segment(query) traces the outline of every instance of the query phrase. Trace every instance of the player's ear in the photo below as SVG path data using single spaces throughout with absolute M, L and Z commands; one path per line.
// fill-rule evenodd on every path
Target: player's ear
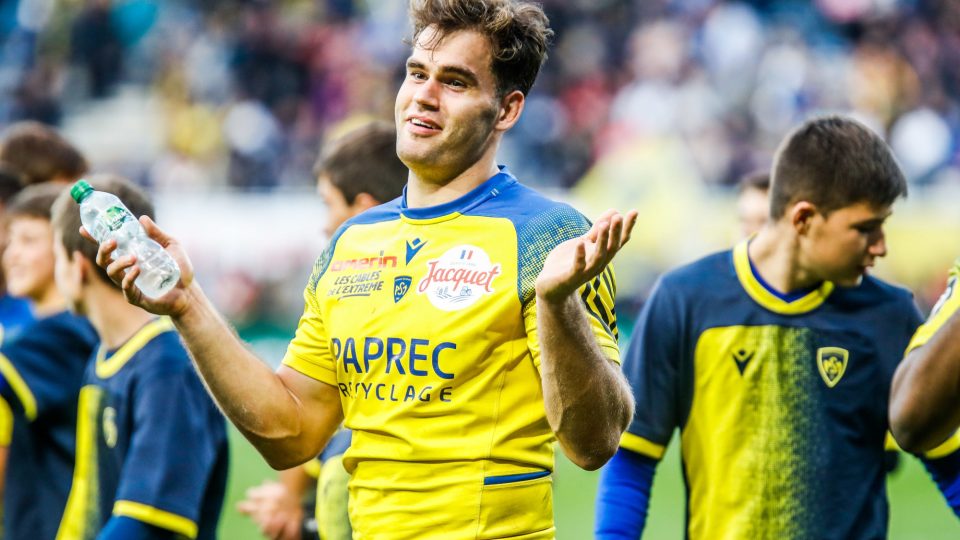
M 519 119 L 525 104 L 525 97 L 523 93 L 517 89 L 503 96 L 500 101 L 495 129 L 502 131 L 506 131 L 512 128 Z
M 95 279 L 94 273 L 96 272 L 96 268 L 94 268 L 94 263 L 87 258 L 81 251 L 77 250 L 72 252 L 71 259 L 71 264 L 74 268 L 75 272 L 79 273 L 80 282 L 84 284 L 88 283 L 91 279 Z
M 798 234 L 805 234 L 809 229 L 812 222 L 818 211 L 815 205 L 807 201 L 797 201 L 788 211 L 791 224 Z

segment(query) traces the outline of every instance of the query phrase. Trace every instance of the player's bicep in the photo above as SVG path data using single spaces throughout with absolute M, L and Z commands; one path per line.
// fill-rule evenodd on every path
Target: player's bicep
M 343 414 L 339 387 L 313 378 L 283 364 L 277 371 L 277 375 L 297 402 L 302 420 L 302 432 L 300 436 L 305 446 L 304 452 L 308 457 L 317 455 L 336 432 L 343 419 Z
M 282 364 L 309 377 L 326 383 L 330 385 L 336 385 L 337 379 L 335 358 L 331 351 L 331 344 L 325 324 L 317 301 L 315 289 L 308 285 L 304 293 L 305 305 L 304 311 L 299 321 L 294 338 L 289 344 L 285 355 Z

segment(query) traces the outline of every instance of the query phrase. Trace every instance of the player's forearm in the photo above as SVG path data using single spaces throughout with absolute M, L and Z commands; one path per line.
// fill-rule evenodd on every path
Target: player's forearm
M 892 383 L 889 415 L 892 434 L 901 447 L 912 452 L 920 452 L 932 449 L 948 438 L 960 425 L 960 312 L 953 315 L 926 344 L 912 351 L 897 369 Z
M 591 331 L 583 308 L 578 297 L 574 293 L 565 299 L 554 303 L 538 298 L 537 312 L 541 351 L 541 374 L 547 420 L 569 458 L 581 468 L 591 470 L 601 467 L 616 452 L 622 432 L 626 429 L 633 412 L 633 400 L 628 386 L 619 370 L 602 352 Z
M 304 434 L 300 405 L 280 378 L 264 363 L 248 350 L 219 314 L 195 282 L 190 288 L 190 307 L 172 318 L 206 386 L 223 412 L 238 429 L 264 456 L 273 467 L 284 468 L 303 462 L 314 455 L 300 441 Z

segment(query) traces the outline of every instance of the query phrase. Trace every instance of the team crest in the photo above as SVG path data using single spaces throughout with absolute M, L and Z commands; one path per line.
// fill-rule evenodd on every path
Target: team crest
M 822 347 L 817 350 L 817 365 L 822 378 L 829 388 L 835 387 L 843 376 L 848 364 L 849 352 L 845 349 L 837 347 Z
M 494 292 L 493 285 L 495 278 L 501 274 L 501 265 L 493 263 L 485 251 L 473 245 L 462 245 L 449 250 L 440 257 L 427 262 L 427 275 L 418 282 L 418 294 L 425 294 L 435 307 L 448 312 L 463 309 L 473 304 L 485 296 Z
M 406 295 L 409 290 L 412 283 L 412 276 L 397 276 L 394 281 L 394 300 L 396 304 Z

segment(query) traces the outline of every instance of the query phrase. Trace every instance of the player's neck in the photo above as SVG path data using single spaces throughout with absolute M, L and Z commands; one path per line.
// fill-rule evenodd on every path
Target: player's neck
M 457 199 L 465 195 L 499 172 L 496 164 L 494 152 L 489 152 L 489 156 L 485 156 L 463 171 L 452 178 L 432 177 L 430 171 L 415 171 L 411 169 L 406 192 L 406 203 L 409 208 L 422 208 L 440 205 Z
M 122 345 L 141 328 L 155 316 L 137 307 L 130 305 L 119 291 L 112 289 L 108 290 L 100 289 L 101 285 L 94 285 L 98 290 L 88 290 L 84 302 L 86 315 L 98 334 L 104 347 L 108 349 L 114 349 Z M 106 283 L 101 287 L 109 287 Z
M 764 281 L 778 292 L 786 294 L 818 285 L 822 281 L 802 266 L 797 242 L 790 227 L 780 223 L 769 223 L 763 227 L 751 241 L 748 247 L 748 255 L 754 269 Z
M 51 286 L 44 291 L 40 296 L 31 299 L 32 310 L 37 317 L 41 318 L 56 314 L 67 309 L 67 304 L 55 286 Z

